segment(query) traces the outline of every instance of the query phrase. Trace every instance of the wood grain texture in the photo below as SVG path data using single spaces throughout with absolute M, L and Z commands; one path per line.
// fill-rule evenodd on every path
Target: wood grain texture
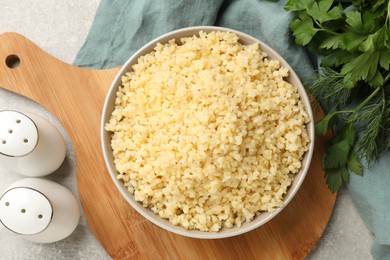
M 16 33 L 0 34 L 0 87 L 4 88 L 32 99 L 39 103 L 51 112 L 65 128 L 72 142 L 76 156 L 76 175 L 80 200 L 89 225 L 96 237 L 108 253 L 115 259 L 131 258 L 136 259 L 286 259 L 302 259 L 307 255 L 319 239 L 331 215 L 336 197 L 329 192 L 323 180 L 323 172 L 320 166 L 320 159 L 323 152 L 324 140 L 317 138 L 311 168 L 300 190 L 290 204 L 277 216 L 265 225 L 246 234 L 230 238 L 215 240 L 204 240 L 187 238 L 166 231 L 150 223 L 133 210 L 117 190 L 105 166 L 100 143 L 100 125 L 101 113 L 106 93 L 119 68 L 107 70 L 91 70 L 79 68 L 63 63 L 46 53 L 27 39 Z M 20 58 L 20 65 L 16 68 L 9 68 L 5 63 L 6 58 L 13 54 Z

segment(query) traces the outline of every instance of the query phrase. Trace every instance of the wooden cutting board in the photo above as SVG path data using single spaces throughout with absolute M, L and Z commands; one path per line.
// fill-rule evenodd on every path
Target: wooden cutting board
M 119 68 L 107 70 L 88 70 L 66 64 L 46 53 L 27 39 L 15 33 L 0 34 L 0 87 L 4 88 L 35 100 L 51 112 L 65 128 L 72 142 L 76 156 L 76 175 L 80 200 L 89 225 L 98 240 L 112 258 L 157 259 L 297 259 L 302 259 L 308 254 L 319 239 L 325 228 L 331 214 L 335 201 L 335 196 L 330 193 L 325 185 L 320 163 L 324 140 L 316 138 L 316 146 L 310 170 L 300 190 L 290 204 L 280 214 L 265 225 L 246 234 L 230 238 L 215 240 L 207 240 L 193 239 L 170 233 L 150 223 L 133 210 L 117 190 L 106 169 L 101 150 L 100 137 L 100 125 L 101 113 L 106 93 Z M 18 58 L 21 64 L 12 69 Z

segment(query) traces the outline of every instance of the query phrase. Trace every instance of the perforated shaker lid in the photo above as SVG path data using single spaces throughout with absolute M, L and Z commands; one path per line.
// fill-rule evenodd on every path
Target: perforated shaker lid
M 27 187 L 18 187 L 9 190 L 5 193 L 3 195 L 0 200 L 0 221 L 5 227 L 14 232 L 23 235 L 32 235 L 37 234 L 45 230 L 51 222 L 53 211 L 52 206 L 48 198 L 38 191 Z
M 38 142 L 38 130 L 34 122 L 28 117 L 20 112 L 6 110 L 4 111 L 0 111 L 0 154 L 1 154 L 13 157 L 17 157 L 24 156 L 32 152 L 35 148 Z

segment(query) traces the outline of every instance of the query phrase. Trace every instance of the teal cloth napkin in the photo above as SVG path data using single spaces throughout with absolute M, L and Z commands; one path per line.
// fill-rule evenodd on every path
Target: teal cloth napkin
M 121 66 L 140 47 L 154 38 L 172 30 L 190 26 L 203 25 L 213 25 L 231 28 L 250 34 L 268 44 L 286 59 L 300 77 L 304 83 L 309 81 L 314 75 L 318 67 L 317 57 L 313 57 L 303 48 L 295 45 L 289 29 L 289 24 L 294 17 L 292 13 L 284 11 L 285 1 L 243 0 L 149 0 L 102 0 L 85 43 L 79 52 L 74 63 L 78 66 L 99 69 Z M 372 168 L 365 167 L 365 177 L 352 175 L 348 188 L 355 204 L 367 226 L 375 235 L 375 241 L 371 251 L 373 259 L 390 259 L 390 153 L 386 153 Z

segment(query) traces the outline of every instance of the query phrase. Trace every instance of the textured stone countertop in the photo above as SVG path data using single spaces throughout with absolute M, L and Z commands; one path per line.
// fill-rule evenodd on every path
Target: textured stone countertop
M 0 33 L 11 31 L 24 35 L 53 56 L 68 63 L 72 63 L 78 50 L 83 44 L 93 19 L 100 0 L 81 1 L 75 0 L 62 1 L 38 0 L 23 1 L 0 0 Z M 307 259 L 371 259 L 370 248 L 373 238 L 372 234 L 368 230 L 356 211 L 348 192 L 345 188 L 339 192 L 334 211 L 328 225 L 322 237 Z M 0 224 L 0 259 L 106 259 L 110 258 L 94 237 L 83 215 L 74 233 L 64 240 L 51 244 L 39 244 L 26 241 L 11 233 Z M 32 112 L 47 118 L 57 126 L 65 137 L 67 144 L 67 156 L 62 166 L 54 173 L 46 178 L 55 181 L 67 187 L 77 196 L 77 187 L 75 177 L 75 168 L 74 155 L 71 144 L 64 129 L 49 112 L 39 105 L 27 99 L 4 90 L 0 88 L 0 110 L 9 109 Z M 23 178 L 0 165 L 0 193 L 14 181 Z

